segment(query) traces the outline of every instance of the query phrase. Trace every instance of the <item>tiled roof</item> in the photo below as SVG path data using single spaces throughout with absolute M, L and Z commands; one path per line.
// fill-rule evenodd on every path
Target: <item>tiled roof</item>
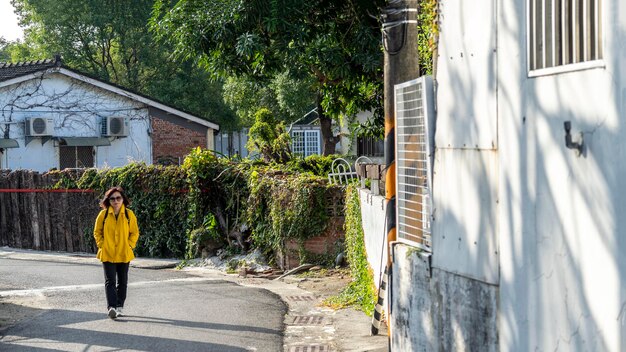
M 3 81 L 17 77 L 30 74 L 36 72 L 45 70 L 56 66 L 59 67 L 62 65 L 61 59 L 58 57 L 54 59 L 49 59 L 32 61 L 13 63 L 0 62 L 0 81 Z

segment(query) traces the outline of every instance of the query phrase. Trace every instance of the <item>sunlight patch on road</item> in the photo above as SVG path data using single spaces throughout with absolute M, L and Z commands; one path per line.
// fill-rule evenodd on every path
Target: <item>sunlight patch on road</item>
M 34 289 L 0 291 L 0 297 L 13 297 L 20 296 L 43 295 L 47 293 L 62 292 L 84 290 L 89 290 L 100 289 L 104 287 L 104 284 L 87 284 L 83 285 L 79 285 L 57 286 Z M 176 279 L 172 279 L 157 281 L 151 281 L 129 282 L 129 287 L 138 287 L 156 285 L 180 282 L 178 283 L 198 282 L 221 281 L 220 279 L 210 278 L 180 278 Z

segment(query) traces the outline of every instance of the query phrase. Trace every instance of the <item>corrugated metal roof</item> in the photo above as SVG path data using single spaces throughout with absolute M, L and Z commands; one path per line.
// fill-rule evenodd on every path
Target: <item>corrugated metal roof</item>
M 58 58 L 53 59 L 49 59 L 32 61 L 12 63 L 0 62 L 0 81 L 3 81 L 14 78 L 44 70 L 54 67 L 61 67 L 61 59 L 57 57 Z

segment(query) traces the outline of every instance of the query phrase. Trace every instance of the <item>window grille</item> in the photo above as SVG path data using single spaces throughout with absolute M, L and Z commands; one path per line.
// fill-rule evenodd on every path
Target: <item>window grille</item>
M 68 146 L 61 145 L 59 148 L 59 161 L 60 169 L 71 168 L 89 168 L 95 166 L 94 159 L 94 148 L 91 146 Z
M 602 30 L 602 0 L 527 0 L 528 15 L 529 67 L 531 71 L 599 60 L 603 59 Z
M 300 155 L 304 157 L 315 154 L 320 154 L 320 130 L 297 130 L 291 132 L 292 142 L 292 153 Z
M 431 189 L 431 163 L 432 125 L 433 111 L 432 78 L 425 76 L 419 79 L 403 83 L 395 86 L 395 92 L 396 186 L 396 229 L 398 240 L 421 248 L 430 251 L 431 245 L 431 230 L 430 221 L 432 208 Z
M 380 138 L 372 137 L 366 136 L 368 137 L 357 137 L 357 155 L 363 155 L 367 156 L 380 157 L 384 156 L 384 139 Z

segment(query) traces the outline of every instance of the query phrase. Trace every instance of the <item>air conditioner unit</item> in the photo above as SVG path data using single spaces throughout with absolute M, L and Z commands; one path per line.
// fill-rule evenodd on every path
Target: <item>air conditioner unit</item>
M 54 129 L 54 120 L 52 119 L 37 117 L 28 119 L 26 122 L 26 135 L 34 137 L 47 136 L 52 136 Z
M 109 116 L 104 120 L 103 129 L 103 136 L 113 136 L 117 137 L 122 136 L 128 136 L 128 126 L 125 117 L 113 117 Z

